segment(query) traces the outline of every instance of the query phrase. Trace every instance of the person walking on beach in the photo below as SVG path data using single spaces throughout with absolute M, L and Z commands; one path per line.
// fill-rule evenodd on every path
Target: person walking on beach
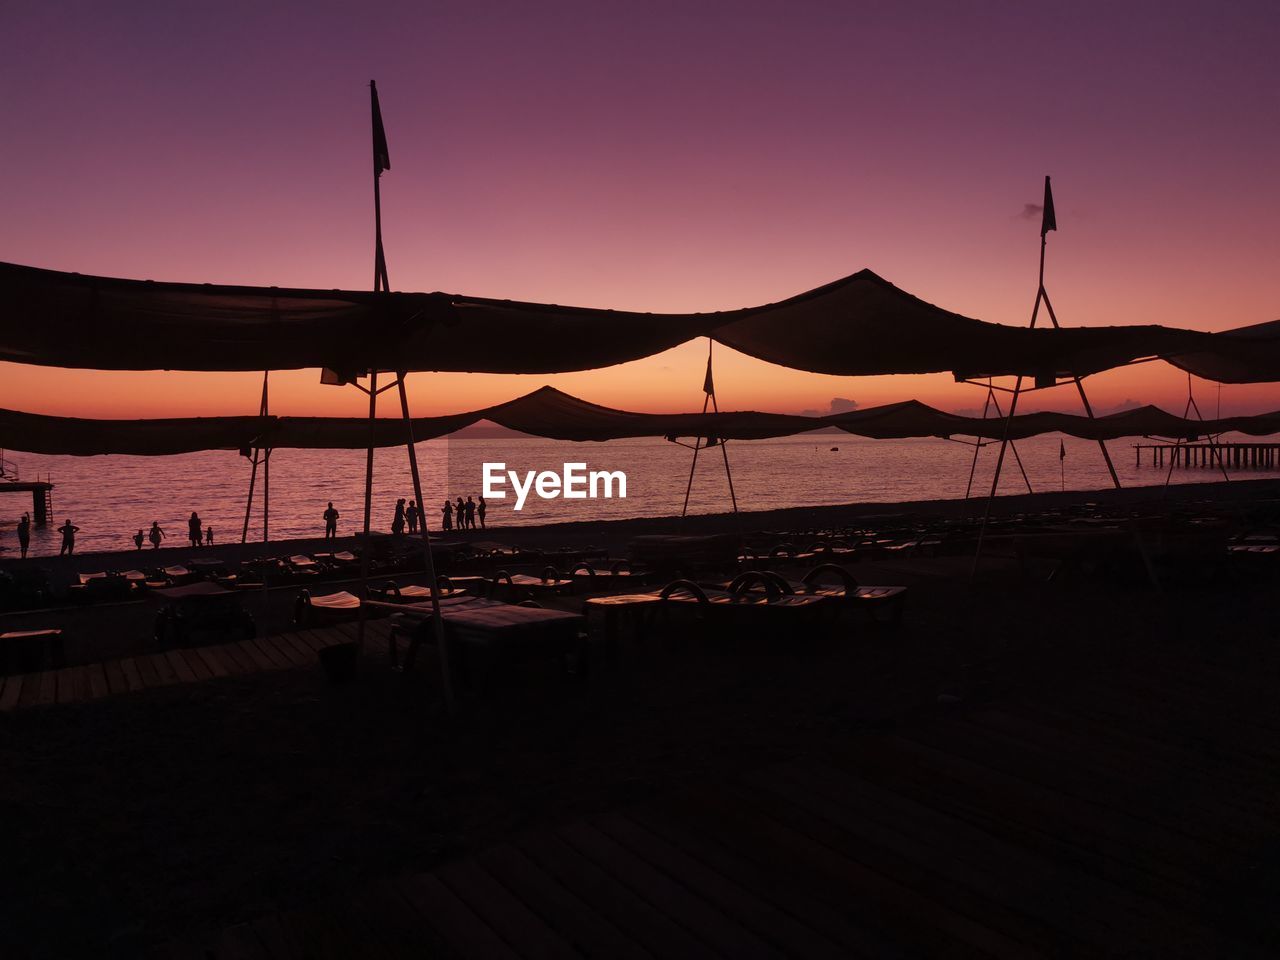
M 442 530 L 447 531 L 451 531 L 453 526 L 452 520 L 453 512 L 453 507 L 452 502 L 446 499 L 442 509 Z
M 410 500 L 406 512 L 406 517 L 409 533 L 413 534 L 417 532 L 419 515 L 419 511 L 415 501 Z
M 485 528 L 486 503 L 482 495 L 478 500 L 476 510 L 481 530 Z
M 471 496 L 468 496 L 465 506 L 466 508 L 466 515 L 467 527 L 474 530 L 476 526 L 475 514 L 476 506 Z
M 30 531 L 31 523 L 29 514 L 24 513 L 17 526 L 17 536 L 20 549 L 20 559 L 26 559 L 30 542 Z
M 392 533 L 398 535 L 403 534 L 405 527 L 405 500 L 402 498 L 397 500 L 391 528 Z
M 466 531 L 465 506 L 461 497 L 456 497 L 455 508 L 455 516 L 458 530 L 462 531 Z
M 132 539 L 135 544 L 137 550 L 142 550 L 145 539 L 143 531 L 140 527 Z
M 337 521 L 339 517 L 339 513 L 335 508 L 331 500 L 323 514 L 323 518 L 325 522 L 325 540 L 336 538 Z
M 166 536 L 164 532 L 159 526 L 157 521 L 153 521 L 148 536 L 154 550 L 160 547 L 162 539 Z
M 211 526 L 207 526 L 205 529 L 205 545 L 211 547 L 213 544 L 213 530 Z
M 74 552 L 75 540 L 75 533 L 79 531 L 79 527 L 73 525 L 69 518 L 67 519 L 62 527 L 58 528 L 63 537 L 59 555 L 72 555 Z
M 195 547 L 201 546 L 203 538 L 202 533 L 202 523 L 196 511 L 192 511 L 191 515 L 188 522 L 189 528 L 189 540 L 191 545 Z

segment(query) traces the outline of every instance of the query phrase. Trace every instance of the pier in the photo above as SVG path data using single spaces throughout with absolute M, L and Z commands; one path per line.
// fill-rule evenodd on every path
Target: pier
M 1169 443 L 1145 444 L 1135 444 L 1136 466 L 1141 466 L 1144 451 L 1151 451 L 1151 466 L 1162 467 L 1166 465 L 1166 451 L 1170 466 L 1188 468 L 1196 467 L 1215 468 L 1222 466 L 1235 469 L 1276 469 L 1280 443 L 1218 443 L 1198 442 L 1177 444 Z
M 0 481 L 0 493 L 21 492 L 30 492 L 32 496 L 32 521 L 35 526 L 43 526 L 47 524 L 52 512 L 52 490 L 54 485 L 48 481 L 21 481 L 4 479 Z

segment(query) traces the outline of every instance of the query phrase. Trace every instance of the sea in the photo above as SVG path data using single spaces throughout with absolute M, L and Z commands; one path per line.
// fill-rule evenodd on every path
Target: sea
M 541 498 L 533 491 L 519 512 L 508 480 L 505 499 L 488 499 L 487 525 L 504 527 L 566 522 L 680 515 L 688 489 L 688 511 L 695 514 L 728 512 L 733 506 L 724 458 L 731 469 L 733 495 L 740 510 L 763 510 L 798 506 L 965 498 L 975 447 L 941 439 L 871 440 L 828 432 L 763 441 L 734 441 L 699 451 L 692 486 L 688 486 L 694 451 L 677 443 L 651 438 L 585 443 L 518 437 L 452 437 L 422 443 L 416 447 L 432 531 L 439 529 L 444 498 L 481 496 L 485 463 L 516 471 L 523 485 L 528 471 L 563 473 L 565 464 L 584 464 L 585 471 L 623 471 L 627 495 L 591 499 Z M 53 523 L 33 530 L 31 555 L 57 554 L 61 538 L 54 529 L 68 519 L 78 527 L 77 553 L 129 549 L 134 532 L 158 522 L 172 544 L 184 543 L 192 510 L 214 531 L 215 543 L 241 540 L 252 464 L 236 452 L 215 451 L 164 457 L 107 456 L 77 457 L 6 453 L 23 480 L 52 480 Z M 272 540 L 321 536 L 328 501 L 340 512 L 339 535 L 356 534 L 362 527 L 366 451 L 281 450 L 270 456 L 268 533 Z M 1097 443 L 1047 434 L 1016 443 L 1016 452 L 1033 491 L 1096 490 L 1112 486 Z M 377 450 L 371 519 L 375 530 L 389 530 L 397 498 L 414 499 L 406 449 Z M 1151 466 L 1149 451 L 1138 465 L 1132 440 L 1107 444 L 1123 486 L 1163 484 L 1168 471 Z M 0 494 L 0 558 L 16 555 L 15 521 L 31 506 L 30 493 Z M 980 448 L 971 493 L 988 494 L 999 444 Z M 999 492 L 1024 493 L 1028 488 L 1012 452 L 1007 456 Z M 264 470 L 259 466 L 248 537 L 262 540 Z M 1222 478 L 1219 469 L 1174 469 L 1171 482 L 1202 482 Z M 1280 476 L 1280 471 L 1248 470 L 1241 477 Z

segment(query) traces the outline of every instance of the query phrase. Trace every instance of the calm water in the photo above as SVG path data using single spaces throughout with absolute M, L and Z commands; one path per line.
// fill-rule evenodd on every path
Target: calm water
M 57 553 L 59 538 L 52 528 L 70 517 L 79 528 L 77 552 L 130 548 L 130 535 L 157 519 L 172 541 L 185 541 L 187 516 L 194 509 L 214 529 L 217 542 L 240 539 L 250 463 L 232 452 L 209 452 L 175 457 L 51 457 L 9 453 L 25 480 L 48 474 L 54 483 L 54 525 L 33 532 L 32 554 Z M 963 498 L 973 448 L 941 439 L 878 441 L 824 434 L 767 441 L 729 443 L 729 455 L 740 508 L 756 510 L 802 505 Z M 691 451 L 663 440 L 641 439 L 579 444 L 544 439 L 466 439 L 435 440 L 418 446 L 433 529 L 438 529 L 443 498 L 481 494 L 481 463 L 505 462 L 510 470 L 560 470 L 564 462 L 586 462 L 590 469 L 623 470 L 628 478 L 627 499 L 543 500 L 531 495 L 520 513 L 511 509 L 515 500 L 490 501 L 488 519 L 492 526 L 679 514 L 688 478 Z M 279 451 L 271 457 L 271 538 L 318 536 L 323 533 L 322 511 L 330 498 L 340 510 L 339 533 L 355 533 L 362 524 L 364 451 Z M 372 519 L 376 528 L 388 529 L 397 497 L 414 497 L 405 450 L 378 451 Z M 691 513 L 727 512 L 730 502 L 720 450 L 701 453 L 690 500 Z M 1019 442 L 1018 448 L 1035 491 L 1060 490 L 1059 436 L 1051 435 Z M 1067 489 L 1099 489 L 1111 485 L 1095 443 L 1066 438 L 1065 480 Z M 1165 474 L 1147 465 L 1137 468 L 1130 440 L 1108 444 L 1124 485 L 1162 483 Z M 0 546 L 9 557 L 17 550 L 12 527 L 21 511 L 30 508 L 30 495 L 11 493 L 0 497 Z M 988 446 L 980 456 L 975 492 L 988 491 L 997 448 Z M 1000 492 L 1017 493 L 1026 489 L 1010 456 Z M 1174 482 L 1213 480 L 1219 472 L 1199 468 L 1175 471 Z M 250 537 L 261 537 L 261 508 L 256 504 Z M 1265 471 L 1249 471 L 1242 476 L 1268 476 Z

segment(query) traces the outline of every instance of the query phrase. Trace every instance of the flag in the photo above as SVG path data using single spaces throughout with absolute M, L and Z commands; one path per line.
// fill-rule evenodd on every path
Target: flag
M 1059 455 L 1061 460 L 1065 460 L 1066 455 L 1064 442 L 1060 438 L 1060 451 Z
M 1050 177 L 1046 174 L 1045 181 L 1045 189 L 1043 206 L 1041 234 L 1043 238 L 1049 230 L 1057 230 L 1056 217 L 1050 183 Z
M 371 99 L 373 158 L 375 177 L 382 172 L 390 169 L 389 151 L 375 82 L 370 81 Z
M 708 358 L 703 388 L 704 394 L 710 395 L 715 393 L 713 382 L 712 363 L 710 355 Z

